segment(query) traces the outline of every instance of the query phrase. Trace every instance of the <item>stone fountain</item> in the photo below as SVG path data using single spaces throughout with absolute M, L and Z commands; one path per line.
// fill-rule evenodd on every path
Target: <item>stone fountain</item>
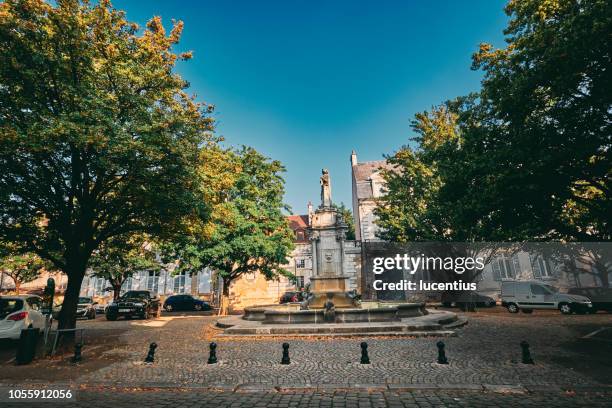
M 344 308 L 355 307 L 353 300 L 347 293 L 346 282 L 348 278 L 344 273 L 344 246 L 346 233 L 348 229 L 347 225 L 332 204 L 331 195 L 331 182 L 328 170 L 323 168 L 320 180 L 321 188 L 321 204 L 313 215 L 309 231 L 309 238 L 312 246 L 313 268 L 313 275 L 311 279 L 311 296 L 308 300 L 306 307 L 310 309 L 321 309 L 332 304 L 334 308 Z
M 371 307 L 361 307 L 347 291 L 347 277 L 344 272 L 345 238 L 348 228 L 341 215 L 332 205 L 330 176 L 327 169 L 323 169 L 320 179 L 321 189 L 321 203 L 313 215 L 309 229 L 309 239 L 312 247 L 313 267 L 313 275 L 310 280 L 311 284 L 311 296 L 300 304 L 266 305 L 245 308 L 243 317 L 234 316 L 222 319 L 217 322 L 218 326 L 224 328 L 227 335 L 328 334 L 349 334 L 353 333 L 370 334 L 409 332 L 413 335 L 419 331 L 426 333 L 436 330 L 439 335 L 448 335 L 448 331 L 442 330 L 456 324 L 457 320 L 456 314 L 449 312 L 428 311 L 423 303 L 382 304 Z

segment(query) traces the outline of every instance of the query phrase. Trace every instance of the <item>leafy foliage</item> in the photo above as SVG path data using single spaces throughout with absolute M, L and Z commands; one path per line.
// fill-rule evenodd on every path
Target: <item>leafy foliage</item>
M 239 150 L 210 149 L 202 153 L 199 172 L 204 200 L 212 205 L 211 218 L 205 222 L 192 226 L 192 235 L 183 242 L 177 241 L 171 246 L 170 257 L 178 256 L 180 260 L 178 270 L 195 271 L 204 266 L 213 268 L 223 280 L 223 295 L 228 296 L 231 282 L 243 274 L 257 272 L 261 273 L 268 279 L 273 279 L 282 274 L 291 275 L 280 266 L 287 262 L 287 257 L 293 246 L 293 234 L 282 211 L 288 209 L 283 202 L 284 182 L 281 173 L 285 170 L 280 162 L 268 159 L 250 147 L 244 147 Z
M 473 59 L 473 69 L 483 69 L 484 75 L 481 92 L 437 106 L 429 112 L 416 115 L 413 127 L 417 134 L 416 146 L 403 148 L 388 159 L 398 168 L 384 173 L 388 192 L 378 212 L 383 238 L 400 241 L 415 240 L 507 241 L 535 240 L 608 241 L 612 239 L 610 217 L 612 213 L 611 112 L 612 67 L 609 43 L 612 30 L 612 7 L 609 1 L 597 0 L 586 2 L 555 0 L 509 1 L 506 11 L 511 18 L 505 33 L 508 46 L 502 50 L 483 43 Z
M 151 271 L 155 272 L 161 270 L 162 265 L 156 258 L 156 249 L 154 243 L 147 241 L 146 237 L 141 235 L 134 235 L 129 237 L 119 237 L 107 242 L 103 245 L 93 254 L 89 264 L 94 276 L 106 279 L 112 287 L 114 300 L 118 298 L 122 286 L 125 281 L 135 273 L 141 271 Z
M 14 245 L 6 244 L 0 245 L 0 272 L 11 278 L 15 285 L 16 294 L 19 294 L 21 285 L 34 280 L 39 276 L 43 269 L 49 267 L 48 263 L 33 253 L 19 253 Z
M 346 205 L 342 202 L 338 205 L 333 203 L 333 206 L 338 212 L 342 217 L 344 221 L 347 225 L 348 229 L 346 233 L 346 240 L 355 240 L 355 225 L 353 215 L 351 209 L 345 206 Z
M 195 163 L 201 148 L 214 141 L 211 135 L 210 107 L 195 102 L 185 91 L 188 83 L 173 71 L 177 60 L 191 58 L 189 53 L 177 55 L 171 50 L 179 40 L 183 26 L 179 21 L 168 34 L 157 16 L 142 30 L 125 19 L 125 15 L 103 0 L 96 4 L 74 0 L 65 0 L 53 5 L 41 0 L 9 0 L 0 4 L 0 168 L 0 239 L 23 243 L 27 249 L 50 261 L 69 276 L 67 291 L 60 317 L 60 328 L 74 327 L 77 298 L 86 267 L 93 251 L 113 237 L 135 232 L 156 234 L 169 233 L 179 227 L 176 222 L 185 215 L 206 210 L 194 196 Z

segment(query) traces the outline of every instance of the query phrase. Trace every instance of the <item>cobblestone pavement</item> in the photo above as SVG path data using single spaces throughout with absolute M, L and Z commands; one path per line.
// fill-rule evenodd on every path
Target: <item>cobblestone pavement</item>
M 218 364 L 207 364 L 209 340 L 202 338 L 202 331 L 214 318 L 176 319 L 154 330 L 132 330 L 122 335 L 123 345 L 106 351 L 101 355 L 112 356 L 119 361 L 79 377 L 77 382 L 90 384 L 155 386 L 171 384 L 177 386 L 212 386 L 235 389 L 318 386 L 347 387 L 387 386 L 411 384 L 436 384 L 440 385 L 483 384 L 556 387 L 567 389 L 611 383 L 610 345 L 582 344 L 578 338 L 600 327 L 611 326 L 610 315 L 582 316 L 560 316 L 556 314 L 512 315 L 499 313 L 470 315 L 470 324 L 457 330 L 458 336 L 444 339 L 449 365 L 435 364 L 438 338 L 367 338 L 371 365 L 359 364 L 361 338 L 289 339 L 291 365 L 280 365 L 283 338 L 264 339 L 218 340 Z M 520 344 L 523 339 L 530 343 L 535 365 L 520 364 Z M 155 364 L 147 365 L 142 362 L 150 341 L 158 343 Z
M 114 390 L 84 391 L 77 393 L 77 403 L 57 403 L 45 402 L 44 407 L 82 407 L 86 408 L 107 407 L 117 408 L 138 406 L 150 408 L 177 406 L 202 407 L 262 408 L 301 407 L 357 407 L 361 408 L 386 407 L 487 407 L 495 406 L 512 407 L 608 407 L 612 393 L 542 393 L 525 395 L 509 393 L 505 394 L 466 391 L 364 392 L 338 391 L 326 393 L 322 392 L 280 393 L 237 393 L 207 392 L 183 389 L 175 390 L 148 390 L 136 391 Z M 23 402 L 6 404 L 7 408 L 19 408 L 38 405 Z
M 74 406 L 93 407 L 118 407 L 139 405 L 148 407 L 185 405 L 189 406 L 274 407 L 313 406 L 331 407 L 502 406 L 608 406 L 612 393 L 612 343 L 608 340 L 581 340 L 583 336 L 604 327 L 612 327 L 611 315 L 567 316 L 546 312 L 513 315 L 495 310 L 468 315 L 469 324 L 457 330 L 457 337 L 444 338 L 449 365 L 435 364 L 438 338 L 372 337 L 358 338 L 215 338 L 210 326 L 216 318 L 210 316 L 175 316 L 148 321 L 108 321 L 78 322 L 90 332 L 83 351 L 83 362 L 76 366 L 69 363 L 68 357 L 38 360 L 29 366 L 15 366 L 1 362 L 0 383 L 24 386 L 52 382 L 84 386 Z M 523 339 L 530 343 L 535 365 L 521 365 L 519 344 Z M 218 364 L 207 364 L 208 346 L 211 339 L 217 342 Z M 361 341 L 368 341 L 371 365 L 359 364 Z M 155 341 L 158 345 L 154 364 L 143 364 L 149 343 Z M 280 365 L 283 341 L 290 343 L 291 365 Z

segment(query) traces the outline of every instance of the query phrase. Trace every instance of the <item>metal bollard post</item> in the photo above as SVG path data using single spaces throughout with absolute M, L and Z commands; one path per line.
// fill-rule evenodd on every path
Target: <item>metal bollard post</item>
M 522 341 L 520 344 L 522 351 L 522 363 L 525 364 L 534 364 L 534 361 L 531 356 L 529 348 L 529 344 L 526 341 Z
M 448 360 L 445 354 L 445 346 L 444 342 L 440 341 L 438 343 L 437 341 L 438 354 L 437 363 L 440 364 L 448 364 Z
M 76 364 L 82 361 L 82 343 L 79 342 L 75 344 L 75 348 L 74 355 L 71 360 L 71 362 Z
M 209 347 L 210 347 L 209 357 L 207 363 L 208 364 L 213 364 L 217 363 L 216 350 L 217 345 L 216 344 L 215 342 L 211 342 Z
M 155 351 L 157 347 L 157 344 L 154 342 L 150 344 L 148 353 L 145 359 L 145 363 L 153 363 L 154 361 L 155 355 Z
M 365 341 L 360 344 L 361 348 L 361 358 L 360 363 L 363 364 L 370 364 L 370 361 L 368 353 L 368 345 Z
M 281 362 L 281 364 L 286 365 L 290 364 L 289 349 L 289 345 L 288 343 L 284 343 L 282 344 L 283 352 Z

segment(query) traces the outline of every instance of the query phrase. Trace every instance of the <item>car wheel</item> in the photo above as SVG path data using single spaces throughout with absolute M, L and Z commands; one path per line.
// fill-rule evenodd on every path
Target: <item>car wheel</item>
M 522 313 L 529 314 L 533 313 L 533 309 L 521 309 Z
M 202 309 L 202 305 L 200 304 L 196 304 L 195 303 L 194 308 L 197 311 L 201 311 Z
M 117 319 L 117 315 L 111 314 L 107 314 L 106 317 L 107 320 L 112 321 L 116 321 Z
M 166 304 L 164 307 L 167 312 L 172 312 L 173 310 L 173 306 L 169 304 Z
M 507 310 L 511 313 L 517 313 L 519 312 L 519 308 L 516 304 L 512 303 L 511 303 L 507 305 Z
M 567 303 L 562 303 L 559 305 L 559 309 L 562 314 L 566 315 L 570 315 L 572 312 L 571 306 Z

